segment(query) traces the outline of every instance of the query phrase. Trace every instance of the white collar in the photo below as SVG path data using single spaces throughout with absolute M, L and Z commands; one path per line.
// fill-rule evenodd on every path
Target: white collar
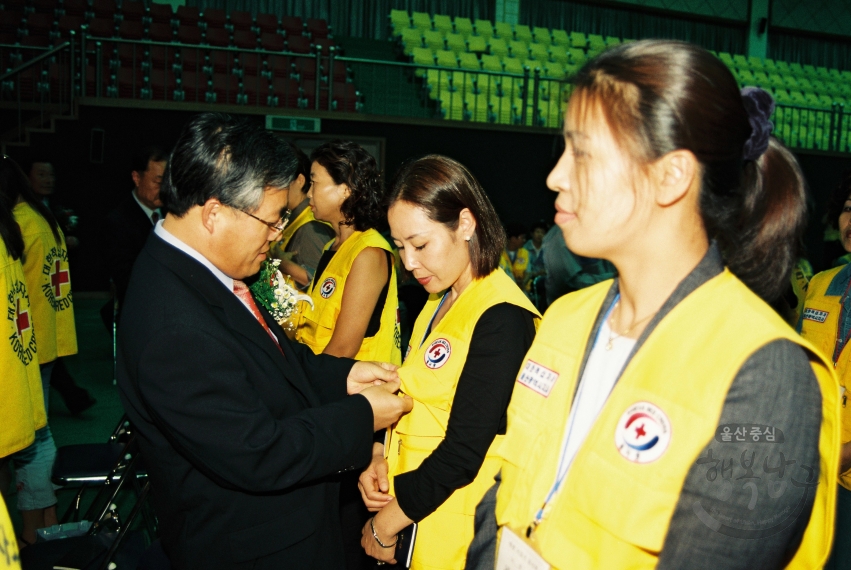
M 146 206 L 138 197 L 136 189 L 132 190 L 132 195 L 134 199 L 146 215 L 149 221 L 151 221 L 152 213 L 156 212 L 159 214 L 158 210 L 154 210 Z
M 159 220 L 154 228 L 154 233 L 167 243 L 188 255 L 209 269 L 213 274 L 230 292 L 234 292 L 234 280 L 225 274 L 205 257 L 199 252 L 166 230 L 163 226 L 163 220 Z

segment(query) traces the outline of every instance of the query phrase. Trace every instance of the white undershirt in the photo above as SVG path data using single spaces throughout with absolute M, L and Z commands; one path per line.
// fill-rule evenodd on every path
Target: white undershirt
M 636 343 L 635 339 L 620 337 L 613 338 L 611 350 L 605 350 L 612 334 L 606 317 L 601 327 L 594 346 L 589 355 L 566 426 L 562 445 L 563 455 L 559 463 L 559 471 L 557 476 L 560 480 L 569 469 L 575 456 L 587 437 L 618 378 L 628 357 Z

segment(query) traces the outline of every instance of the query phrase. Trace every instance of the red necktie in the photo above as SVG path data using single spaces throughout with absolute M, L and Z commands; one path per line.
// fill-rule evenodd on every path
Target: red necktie
M 234 279 L 233 282 L 233 289 L 236 296 L 242 300 L 244 304 L 246 304 L 256 319 L 275 342 L 280 350 L 279 342 L 272 332 L 265 320 L 262 316 L 248 287 L 244 282 Z

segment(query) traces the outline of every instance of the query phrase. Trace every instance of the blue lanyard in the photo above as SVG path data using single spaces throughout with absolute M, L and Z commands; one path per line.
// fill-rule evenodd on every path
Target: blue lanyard
M 448 295 L 450 290 L 447 290 L 440 302 L 438 306 L 432 316 L 430 320 L 427 328 L 420 343 L 420 348 L 432 330 L 432 325 L 437 314 L 443 305 Z
M 576 413 L 571 413 L 568 421 L 567 434 L 564 438 L 563 446 L 556 474 L 556 479 L 543 504 L 536 514 L 534 521 L 535 525 L 540 524 L 544 517 L 546 508 L 558 492 L 562 484 L 566 477 L 573 459 L 567 459 L 567 451 L 575 421 Z M 607 322 L 614 308 L 617 304 L 619 300 L 619 293 L 615 298 L 605 315 L 600 327 L 597 332 L 592 349 L 593 352 L 600 340 L 600 334 L 603 328 L 603 324 Z M 585 383 L 580 378 L 580 382 L 572 412 L 575 412 L 580 401 Z

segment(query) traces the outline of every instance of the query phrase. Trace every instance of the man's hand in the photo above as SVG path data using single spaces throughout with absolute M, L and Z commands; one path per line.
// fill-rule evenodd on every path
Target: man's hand
M 413 400 L 408 396 L 399 397 L 394 393 L 399 389 L 400 381 L 396 380 L 379 385 L 365 388 L 360 394 L 368 400 L 372 408 L 374 417 L 374 431 L 386 428 L 393 424 L 404 414 L 410 412 L 413 406 Z
M 400 380 L 396 371 L 398 366 L 388 363 L 379 362 L 359 361 L 352 368 L 347 378 L 347 392 L 349 395 L 358 394 L 367 387 L 380 385 L 386 382 L 392 382 Z
M 364 503 L 369 511 L 376 512 L 392 501 L 393 497 L 386 493 L 389 491 L 388 468 L 388 464 L 384 457 L 384 446 L 379 443 L 374 443 L 372 460 L 369 466 L 360 476 L 358 486 L 362 496 Z

